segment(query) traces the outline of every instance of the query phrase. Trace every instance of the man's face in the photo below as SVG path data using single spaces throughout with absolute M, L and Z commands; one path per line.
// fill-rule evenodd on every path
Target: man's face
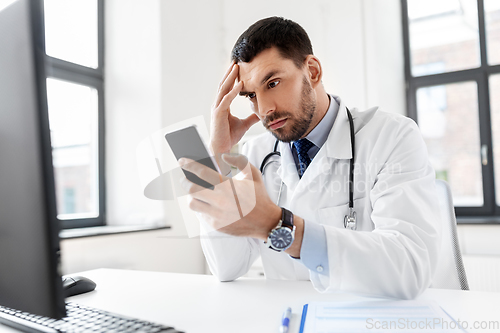
M 310 131 L 311 124 L 316 107 L 316 100 L 314 92 L 307 78 L 308 73 L 306 67 L 299 69 L 292 60 L 283 58 L 275 47 L 261 52 L 249 63 L 239 62 L 239 80 L 243 82 L 243 87 L 240 94 L 250 99 L 252 111 L 256 113 L 266 128 L 278 139 L 285 142 L 295 141 L 307 135 Z

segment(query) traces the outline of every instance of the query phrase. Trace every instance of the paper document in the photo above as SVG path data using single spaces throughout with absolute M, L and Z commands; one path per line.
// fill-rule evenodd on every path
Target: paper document
M 466 332 L 461 326 L 459 321 L 455 320 L 433 301 L 407 301 L 376 300 L 363 302 L 316 302 L 304 305 L 300 329 L 300 333 L 369 332 Z

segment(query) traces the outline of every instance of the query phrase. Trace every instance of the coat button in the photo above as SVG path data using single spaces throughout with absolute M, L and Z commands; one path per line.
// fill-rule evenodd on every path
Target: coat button
M 323 266 L 319 265 L 316 267 L 317 272 L 321 273 L 322 271 L 323 273 L 324 268 L 323 270 Z

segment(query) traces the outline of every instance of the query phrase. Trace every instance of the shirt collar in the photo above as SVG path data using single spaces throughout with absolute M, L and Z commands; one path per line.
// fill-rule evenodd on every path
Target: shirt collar
M 315 128 L 313 128 L 309 134 L 305 137 L 314 144 L 317 148 L 318 151 L 323 145 L 326 141 L 332 128 L 338 113 L 339 107 L 339 102 L 335 99 L 339 97 L 328 95 L 329 99 L 329 106 L 326 113 Z M 293 142 L 291 142 L 289 147 L 292 147 Z
M 341 98 L 335 95 L 329 95 L 330 103 L 326 114 L 320 122 L 307 136 L 308 139 L 315 144 L 318 150 L 326 143 L 325 148 L 327 157 L 339 159 L 348 159 L 352 158 L 351 144 L 350 139 L 350 127 L 348 118 L 346 108 Z M 279 148 L 281 152 L 287 146 L 292 150 L 292 143 L 294 142 L 288 143 L 280 142 Z M 352 118 L 357 118 L 354 114 Z M 342 109 L 342 113 L 338 111 Z M 327 139 L 331 136 L 330 140 Z
M 325 115 L 320 121 L 316 127 L 305 137 L 319 148 L 321 148 L 326 141 L 335 121 L 339 109 L 339 105 L 335 99 L 330 95 L 328 95 L 330 101 L 328 110 Z
M 337 96 L 331 95 L 331 97 L 339 103 L 339 111 L 332 127 L 328 134 L 328 138 L 325 144 L 326 156 L 329 157 L 339 159 L 348 159 L 352 158 L 352 152 L 350 136 L 350 126 L 347 114 L 347 110 L 343 101 Z M 356 120 L 356 112 L 352 115 L 354 120 Z

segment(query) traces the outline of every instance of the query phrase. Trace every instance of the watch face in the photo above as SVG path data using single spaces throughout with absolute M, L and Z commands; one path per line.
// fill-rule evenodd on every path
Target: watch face
M 293 240 L 292 233 L 290 229 L 286 227 L 281 228 L 273 231 L 270 237 L 270 241 L 272 246 L 277 249 L 283 249 L 287 248 L 291 244 Z

